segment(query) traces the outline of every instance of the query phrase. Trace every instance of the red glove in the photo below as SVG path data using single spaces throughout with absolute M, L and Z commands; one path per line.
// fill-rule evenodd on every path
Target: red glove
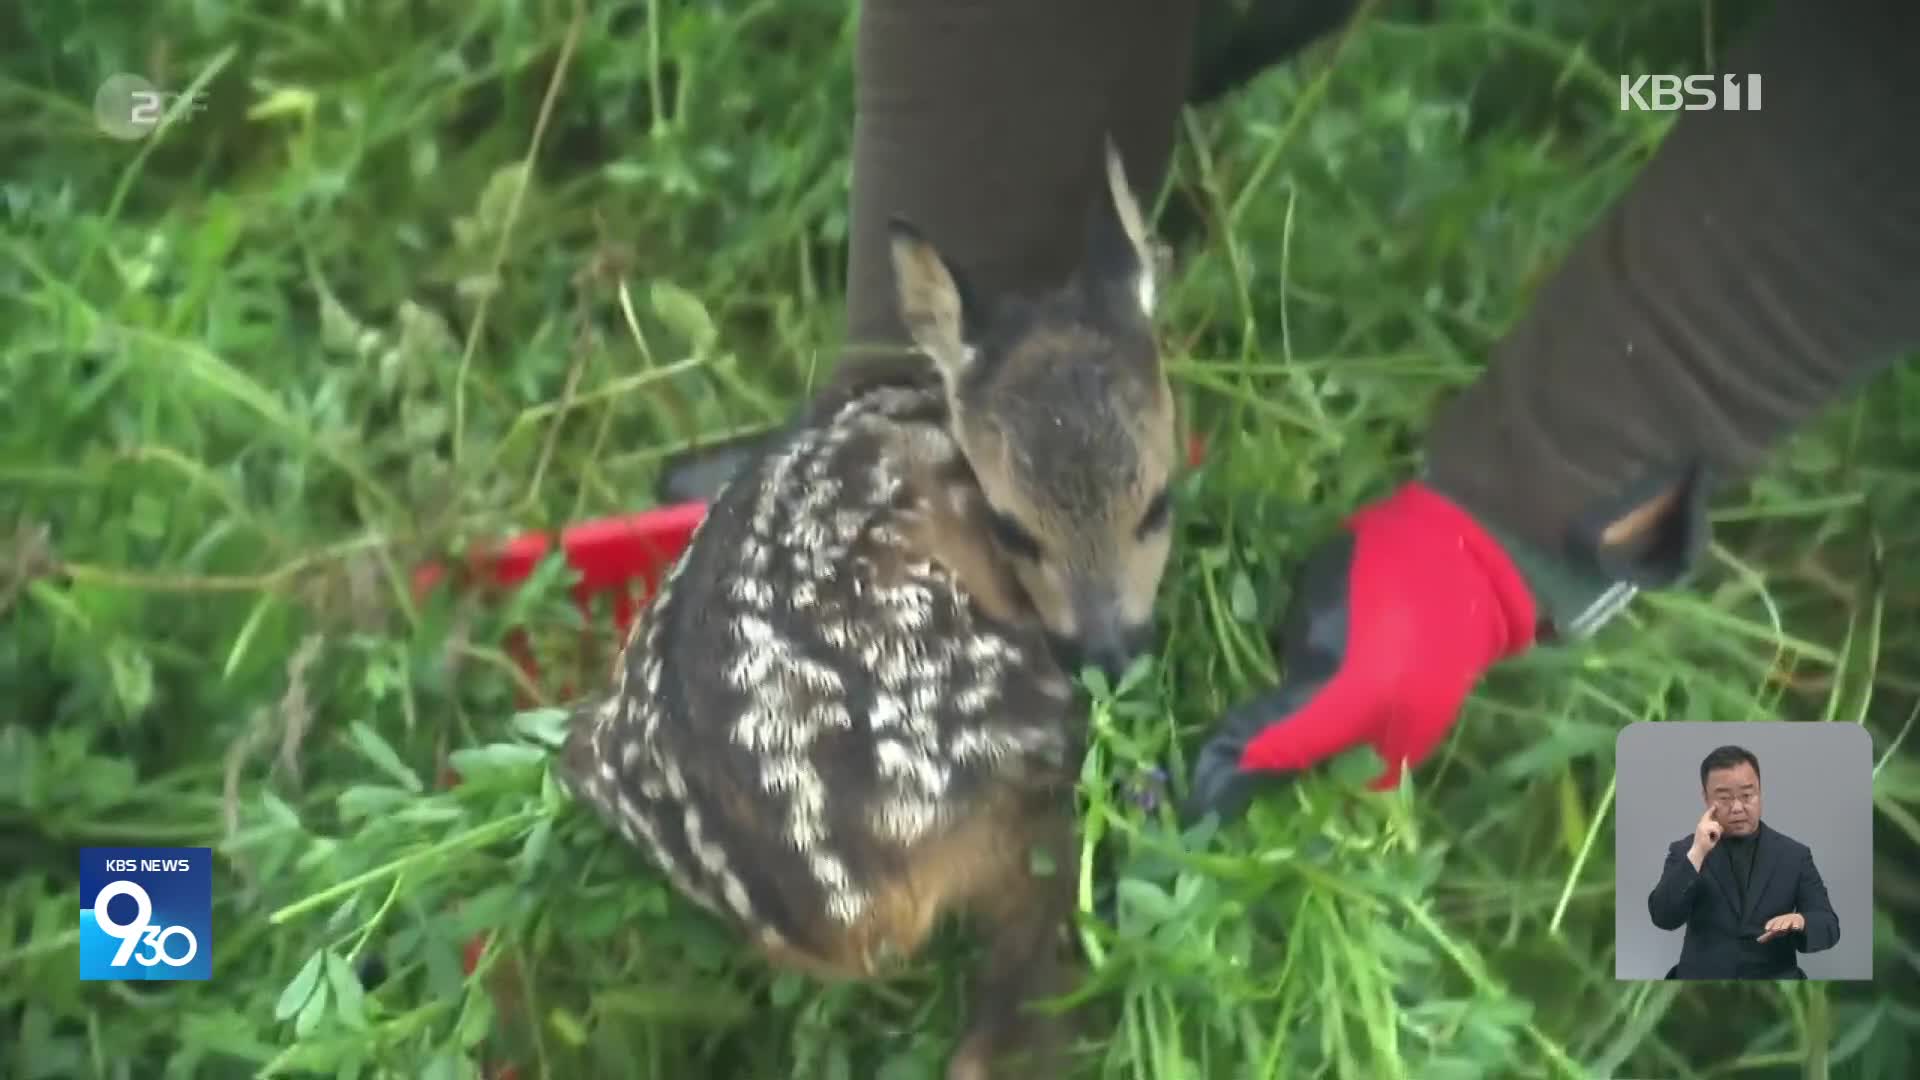
M 1371 745 L 1388 763 L 1371 787 L 1382 791 L 1398 785 L 1403 765 L 1423 762 L 1450 729 L 1466 697 L 1489 667 L 1532 646 L 1536 637 L 1536 602 L 1524 579 L 1500 545 L 1459 506 L 1419 482 L 1411 482 L 1389 497 L 1359 510 L 1347 521 L 1347 533 L 1309 556 L 1279 644 L 1288 675 L 1280 687 L 1232 710 L 1200 753 L 1189 812 L 1238 815 L 1259 772 L 1302 769 L 1359 744 Z

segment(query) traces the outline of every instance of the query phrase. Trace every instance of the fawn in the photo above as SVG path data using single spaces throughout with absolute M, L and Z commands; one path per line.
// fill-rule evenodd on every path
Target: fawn
M 1081 267 L 1065 285 L 1045 295 L 979 298 L 915 226 L 894 220 L 890 246 L 902 322 L 931 364 L 849 369 L 736 468 L 629 634 L 605 694 L 577 706 L 559 767 L 566 787 L 655 860 L 681 892 L 754 938 L 770 960 L 826 978 L 876 976 L 916 954 L 945 914 L 982 918 L 988 940 L 949 1080 L 985 1080 L 1010 1053 L 1060 1054 L 1067 1025 L 1023 1006 L 1071 989 L 1066 930 L 1073 909 L 1074 791 L 1084 743 L 1085 707 L 1072 676 L 1086 662 L 1115 674 L 1150 644 L 1152 608 L 1171 545 L 1167 486 L 1177 464 L 1174 405 L 1152 330 L 1156 259 L 1112 142 L 1104 164 L 1111 203 L 1097 199 Z

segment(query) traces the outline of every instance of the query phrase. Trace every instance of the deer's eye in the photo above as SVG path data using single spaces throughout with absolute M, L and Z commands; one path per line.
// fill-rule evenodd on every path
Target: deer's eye
M 1170 493 L 1168 487 L 1162 487 L 1148 504 L 1136 528 L 1136 535 L 1143 538 L 1165 527 L 1170 517 Z
M 1038 559 L 1041 554 L 1041 546 L 1031 532 L 1010 516 L 998 510 L 990 512 L 990 525 L 997 540 L 1010 553 L 1023 558 Z

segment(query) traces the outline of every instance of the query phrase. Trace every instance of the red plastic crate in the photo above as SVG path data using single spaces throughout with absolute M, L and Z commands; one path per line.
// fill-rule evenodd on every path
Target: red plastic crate
M 628 515 L 591 520 L 568 527 L 558 537 L 570 565 L 581 574 L 571 591 L 579 612 L 591 621 L 591 604 L 597 596 L 606 595 L 611 601 L 615 634 L 623 635 L 666 571 L 680 555 L 707 508 L 704 502 L 688 502 Z M 526 579 L 552 548 L 553 538 L 546 532 L 519 534 L 493 550 L 476 552 L 468 558 L 470 578 L 496 587 L 511 588 Z M 531 682 L 539 683 L 541 672 L 522 633 L 515 631 L 505 646 Z M 435 562 L 418 568 L 413 577 L 414 594 L 420 598 L 447 577 L 447 568 Z M 561 687 L 562 694 L 571 694 L 571 685 Z
M 670 505 L 633 514 L 590 520 L 562 529 L 558 539 L 569 563 L 581 576 L 571 590 L 576 606 L 589 621 L 593 616 L 591 604 L 601 593 L 610 595 L 615 635 L 622 639 L 641 607 L 650 599 L 662 576 L 683 553 L 695 528 L 705 516 L 706 503 L 697 501 Z M 549 533 L 524 533 L 490 550 L 481 549 L 468 556 L 469 579 L 509 589 L 525 580 L 552 548 L 553 538 Z M 531 682 L 539 683 L 540 669 L 523 634 L 515 630 L 506 647 Z M 448 576 L 445 566 L 432 562 L 417 569 L 412 580 L 416 598 L 423 596 Z M 463 972 L 471 977 L 485 948 L 489 933 L 481 930 L 463 949 Z M 1207 455 L 1204 442 L 1196 435 L 1188 443 L 1188 465 L 1198 467 Z M 485 1071 L 497 1080 L 517 1080 L 518 1070 L 510 1064 Z M 444 788 L 456 785 L 460 779 L 449 767 L 438 780 Z M 507 1016 L 496 996 L 496 1015 Z M 563 684 L 561 694 L 570 695 L 573 688 Z

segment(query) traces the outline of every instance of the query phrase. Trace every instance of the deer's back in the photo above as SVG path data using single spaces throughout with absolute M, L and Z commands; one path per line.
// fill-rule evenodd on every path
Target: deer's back
M 811 948 L 873 915 L 886 896 L 926 853 L 954 840 L 987 805 L 1009 806 L 1008 795 L 1071 781 L 1080 744 L 1073 691 L 989 550 L 968 502 L 978 497 L 949 434 L 939 384 L 917 379 L 856 385 L 822 402 L 769 453 L 746 464 L 723 491 L 632 631 L 614 675 L 615 692 L 583 712 L 564 753 L 571 786 L 634 843 L 644 846 L 688 896 L 755 929 L 768 944 Z

